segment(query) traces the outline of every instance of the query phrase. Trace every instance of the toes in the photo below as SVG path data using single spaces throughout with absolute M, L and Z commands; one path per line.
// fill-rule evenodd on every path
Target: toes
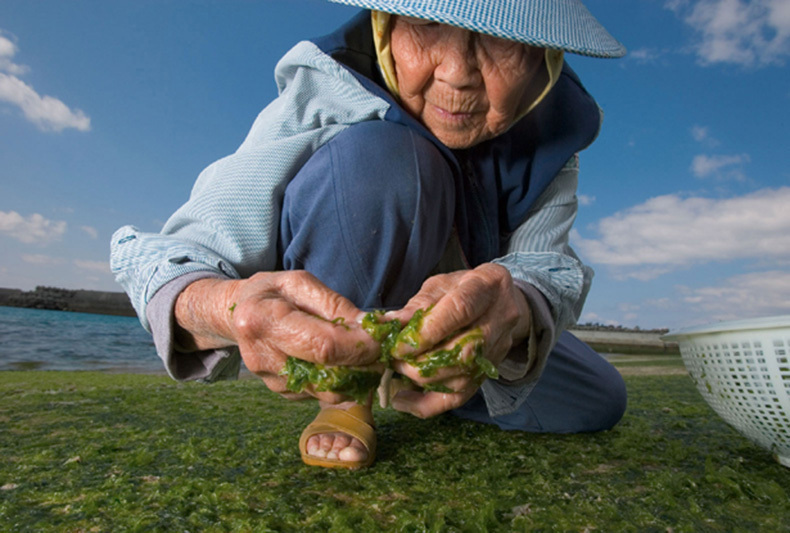
M 328 455 L 332 448 L 334 441 L 334 434 L 330 433 L 328 434 L 324 434 L 320 435 L 320 449 L 324 457 Z
M 350 445 L 352 440 L 350 436 L 342 433 L 336 433 L 335 436 L 332 448 L 332 452 L 338 453 L 342 450 Z
M 342 433 L 334 433 L 333 436 L 333 441 L 331 449 L 327 452 L 326 459 L 339 460 L 339 453 L 349 445 L 352 439 L 347 435 Z
M 321 435 L 316 435 L 310 437 L 307 442 L 306 448 L 309 455 L 321 458 L 324 458 L 326 455 L 326 451 L 321 448 Z
M 361 442 L 356 439 L 351 439 L 350 445 L 342 449 L 338 454 L 338 459 L 347 462 L 357 462 L 364 461 L 368 456 L 368 451 Z
M 342 433 L 330 433 L 312 436 L 308 439 L 306 448 L 309 455 L 316 457 L 347 462 L 356 462 L 365 460 L 368 456 L 368 452 L 364 445 L 357 439 Z

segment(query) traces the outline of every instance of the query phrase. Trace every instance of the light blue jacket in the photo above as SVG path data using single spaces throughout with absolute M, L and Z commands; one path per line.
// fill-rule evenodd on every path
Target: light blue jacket
M 112 237 L 111 266 L 115 277 L 128 294 L 145 329 L 151 330 L 146 309 L 153 296 L 165 285 L 184 276 L 194 277 L 198 273 L 229 278 L 245 278 L 257 272 L 274 270 L 277 265 L 277 237 L 283 193 L 288 182 L 317 149 L 349 126 L 363 121 L 392 119 L 395 103 L 380 89 L 372 88 L 372 82 L 335 59 L 321 47 L 327 43 L 300 42 L 282 58 L 274 71 L 280 96 L 261 112 L 238 151 L 212 164 L 201 173 L 188 200 L 167 222 L 160 233 L 145 233 L 132 226 L 121 227 Z M 531 189 L 529 201 L 520 207 L 523 211 L 497 257 L 486 258 L 507 267 L 516 281 L 536 288 L 547 299 L 557 333 L 577 320 L 592 278 L 592 271 L 581 263 L 569 246 L 568 237 L 578 207 L 575 194 L 578 176 L 578 159 L 573 152 L 585 147 L 598 130 L 583 134 L 583 140 L 568 153 L 540 190 Z M 507 391 L 508 404 L 520 403 L 535 383 L 545 361 L 546 352 L 523 388 L 514 398 L 513 391 Z M 208 369 L 207 379 L 219 378 L 218 370 Z M 496 395 L 497 385 L 491 382 L 487 396 Z M 223 362 L 222 368 L 239 368 Z M 167 355 L 161 353 L 169 370 Z M 493 409 L 499 414 L 507 407 Z

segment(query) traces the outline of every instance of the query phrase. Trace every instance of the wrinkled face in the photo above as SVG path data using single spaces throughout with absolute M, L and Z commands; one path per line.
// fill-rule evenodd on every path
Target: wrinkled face
M 450 148 L 466 148 L 503 133 L 517 117 L 518 113 L 529 105 L 530 83 L 536 76 L 543 64 L 544 50 L 512 41 L 485 35 L 456 27 L 398 15 L 392 22 L 391 45 L 402 103 L 408 111 L 421 121 L 437 138 Z

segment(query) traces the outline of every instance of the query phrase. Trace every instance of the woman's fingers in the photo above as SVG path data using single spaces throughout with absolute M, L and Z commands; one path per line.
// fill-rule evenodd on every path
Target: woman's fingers
M 287 378 L 281 376 L 268 374 L 260 377 L 265 385 L 272 391 L 290 400 L 299 400 L 313 397 L 330 404 L 336 404 L 349 401 L 351 398 L 342 394 L 331 392 L 316 392 L 311 385 L 307 387 L 301 392 L 293 392 L 286 388 Z
M 419 342 L 417 348 L 402 343 L 396 347 L 395 353 L 400 356 L 423 353 L 434 348 L 450 336 L 460 331 L 469 330 L 481 324 L 484 318 L 507 321 L 511 319 L 512 312 L 505 317 L 492 317 L 492 312 L 502 305 L 502 299 L 512 296 L 507 292 L 512 286 L 509 274 L 503 267 L 492 264 L 484 264 L 472 270 L 434 276 L 426 281 L 420 291 L 407 305 L 403 310 L 387 313 L 386 318 L 396 317 L 405 323 L 417 309 L 426 309 L 419 333 Z
M 374 365 L 380 357 L 380 346 L 361 327 L 361 318 L 365 315 L 349 301 L 328 288 L 313 276 L 305 272 L 261 273 L 239 283 L 225 312 L 230 316 L 232 333 L 247 368 L 260 377 L 272 391 L 292 397 L 293 392 L 288 390 L 288 377 L 280 375 L 290 357 L 325 366 L 343 366 L 366 367 L 375 372 L 382 371 Z M 327 391 L 318 393 L 312 385 L 306 385 L 303 392 L 329 403 L 338 403 L 350 399 L 344 395 Z
M 272 391 L 290 399 L 303 399 L 309 397 L 314 397 L 327 403 L 334 404 L 349 401 L 350 397 L 329 391 L 317 392 L 312 384 L 307 384 L 302 392 L 295 392 L 287 389 L 288 376 L 279 375 L 288 356 L 270 345 L 264 354 L 257 354 L 252 350 L 242 350 L 242 356 L 247 369 L 259 376 L 267 387 Z M 366 368 L 375 372 L 383 372 L 383 368 L 378 363 Z
M 297 303 L 304 312 L 328 318 L 343 317 L 349 320 L 356 320 L 362 313 L 351 301 L 329 288 L 313 275 L 306 271 L 290 271 L 281 273 L 278 279 L 278 292 L 285 299 Z
M 356 322 L 334 321 L 309 314 L 282 301 L 275 301 L 267 304 L 265 324 L 260 326 L 256 324 L 255 329 L 262 327 L 268 342 L 277 345 L 281 351 L 295 357 L 311 362 L 326 365 L 352 365 L 361 366 L 375 362 L 381 353 L 378 345 Z
M 492 303 L 495 295 L 487 288 L 485 280 L 480 278 L 474 270 L 457 280 L 456 284 L 452 287 L 437 301 L 432 309 L 425 315 L 421 332 L 423 343 L 429 346 L 434 346 L 455 332 L 469 327 L 488 310 Z
M 438 298 L 424 318 L 420 329 L 418 347 L 402 346 L 396 350 L 396 357 L 406 355 L 411 363 L 401 360 L 393 363 L 396 370 L 419 386 L 432 391 L 422 396 L 422 392 L 402 393 L 400 407 L 419 416 L 428 416 L 456 407 L 469 390 L 475 390 L 481 382 L 483 370 L 472 359 L 482 356 L 495 367 L 503 361 L 515 343 L 519 342 L 528 332 L 530 312 L 522 293 L 513 283 L 507 270 L 497 265 L 484 265 L 472 271 L 433 278 L 423 287 L 422 294 Z M 423 362 L 458 346 L 462 347 L 453 365 L 427 373 Z M 424 304 L 429 298 L 415 298 L 411 303 Z M 457 392 L 449 396 L 440 396 L 441 390 Z M 471 336 L 476 336 L 480 341 L 463 343 Z
M 351 302 L 329 289 L 313 276 L 304 272 L 284 272 L 261 278 L 250 278 L 251 284 L 237 294 L 238 302 L 234 302 L 232 317 L 236 339 L 241 346 L 243 338 L 250 349 L 261 343 L 265 346 L 276 346 L 280 352 L 311 362 L 327 365 L 364 365 L 374 362 L 379 356 L 379 347 L 361 327 L 358 322 L 363 314 Z
M 474 369 L 473 361 L 477 353 L 485 349 L 485 341 L 478 331 L 461 334 L 437 349 L 406 360 L 394 359 L 392 365 L 395 371 L 407 377 L 420 386 L 439 383 L 458 377 L 469 375 Z
M 474 386 L 462 392 L 453 393 L 431 392 L 426 392 L 406 390 L 399 391 L 391 400 L 391 404 L 393 408 L 399 411 L 409 413 L 420 418 L 429 418 L 459 407 L 466 403 L 475 393 L 478 387 Z

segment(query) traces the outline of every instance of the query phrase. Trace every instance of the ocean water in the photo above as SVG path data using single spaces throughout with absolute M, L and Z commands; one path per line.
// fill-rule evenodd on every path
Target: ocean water
M 17 308 L 0 306 L 0 370 L 84 370 L 118 372 L 157 373 L 164 372 L 163 366 L 156 353 L 151 337 L 142 327 L 136 318 Z

